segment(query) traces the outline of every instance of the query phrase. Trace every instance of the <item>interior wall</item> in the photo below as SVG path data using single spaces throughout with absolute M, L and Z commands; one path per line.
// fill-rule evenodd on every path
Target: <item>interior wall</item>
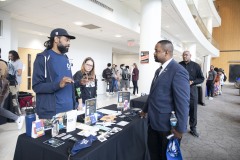
M 72 68 L 72 74 L 76 73 L 81 67 L 83 60 L 87 57 L 92 57 L 95 61 L 95 70 L 96 76 L 98 80 L 98 89 L 97 93 L 100 94 L 106 93 L 105 92 L 106 87 L 105 84 L 102 80 L 101 82 L 102 76 L 102 72 L 105 67 L 106 69 L 106 64 L 112 61 L 112 45 L 109 43 L 95 39 L 90 38 L 81 36 L 80 37 L 76 39 L 71 41 L 69 52 L 67 54 L 69 59 L 73 65 Z M 22 32 L 18 34 L 18 48 L 19 46 L 18 52 L 21 52 L 20 58 L 24 60 L 25 62 L 27 54 L 27 53 L 34 50 L 32 58 L 34 59 L 32 62 L 33 63 L 35 59 L 35 50 L 40 51 L 45 49 L 43 45 L 46 40 L 47 42 L 48 38 L 47 37 L 39 36 Z M 25 90 L 27 86 L 27 81 L 23 79 L 23 83 L 20 89 L 19 90 L 33 92 L 30 90 Z M 27 63 L 24 62 L 24 66 L 27 66 Z
M 132 55 L 126 54 L 113 54 L 113 59 L 112 63 L 117 65 L 118 67 L 119 68 L 121 64 L 125 64 L 125 66 L 128 65 L 131 69 L 134 62 L 135 63 L 139 66 L 139 58 L 138 54 L 134 55 L 136 54 L 130 54 Z
M 214 39 L 218 42 L 221 51 L 224 50 L 240 50 L 240 28 L 239 30 L 240 22 L 240 11 L 239 7 L 240 5 L 240 1 L 238 0 L 216 0 L 217 7 L 222 20 L 222 23 L 220 27 L 216 28 L 214 28 L 213 33 Z
M 33 63 L 38 52 L 39 53 L 43 51 L 41 50 L 34 49 L 28 48 L 18 48 L 18 53 L 20 57 L 20 59 L 23 63 L 22 80 L 22 84 L 20 85 L 20 89 L 18 90 L 22 91 L 26 91 L 29 92 L 34 93 L 31 88 L 29 91 L 28 86 L 28 79 L 32 80 L 32 78 L 31 77 L 33 72 Z M 31 55 L 31 76 L 29 76 L 28 75 L 28 54 L 30 54 Z
M 219 68 L 223 68 L 225 73 L 228 78 L 229 76 L 229 65 L 232 64 L 240 64 L 240 51 L 238 52 L 222 52 L 220 53 L 220 57 L 216 58 L 212 58 L 212 65 L 214 65 L 214 66 Z M 238 61 L 238 63 L 235 62 Z
M 217 28 L 214 28 L 213 32 L 213 36 L 216 41 L 218 42 L 220 49 L 220 56 L 217 58 L 212 58 L 212 64 L 217 67 L 222 68 L 223 68 L 227 76 L 229 77 L 229 64 L 235 64 L 230 61 L 233 61 L 240 60 L 240 30 L 239 28 L 240 24 L 240 9 L 239 11 L 240 1 L 238 0 L 216 0 L 216 4 L 218 9 L 219 15 L 221 16 L 222 22 L 221 26 Z

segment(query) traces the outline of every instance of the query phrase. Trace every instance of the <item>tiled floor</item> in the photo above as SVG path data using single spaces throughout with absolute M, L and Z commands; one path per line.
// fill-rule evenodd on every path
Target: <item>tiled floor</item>
M 240 100 L 239 91 L 232 86 L 234 85 L 226 85 L 223 89 L 223 95 L 216 97 L 212 100 L 206 100 L 206 106 L 198 105 L 198 130 L 200 134 L 199 138 L 194 137 L 188 133 L 185 134 L 182 140 L 181 144 L 181 148 L 183 156 L 185 160 L 240 160 Z M 0 160 L 12 160 L 18 135 L 25 132 L 25 128 L 19 131 L 18 131 L 15 123 L 8 123 L 0 126 Z M 117 100 L 116 95 L 107 97 L 106 95 L 98 95 L 98 106 L 99 108 L 107 105 L 116 103 Z

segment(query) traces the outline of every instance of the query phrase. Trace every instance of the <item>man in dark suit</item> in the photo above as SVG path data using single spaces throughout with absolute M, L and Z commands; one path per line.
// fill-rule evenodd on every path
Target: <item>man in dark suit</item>
M 154 57 L 156 62 L 163 64 L 160 68 L 156 70 L 154 78 L 151 86 L 150 93 L 141 113 L 141 117 L 145 117 L 147 112 L 148 114 L 149 125 L 148 130 L 148 146 L 151 160 L 166 160 L 166 150 L 168 142 L 167 136 L 173 132 L 174 136 L 180 140 L 182 137 L 182 133 L 186 132 L 187 128 L 187 123 L 189 110 L 190 92 L 189 79 L 188 72 L 179 64 L 173 60 L 173 45 L 170 41 L 166 40 L 161 40 L 156 44 L 155 49 Z M 170 121 L 171 111 L 175 111 L 178 120 L 176 128 L 171 128 Z

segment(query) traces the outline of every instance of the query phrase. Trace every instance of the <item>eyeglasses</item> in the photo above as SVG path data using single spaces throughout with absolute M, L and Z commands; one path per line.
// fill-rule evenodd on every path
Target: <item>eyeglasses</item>
M 89 64 L 84 64 L 89 67 L 93 67 L 93 65 Z

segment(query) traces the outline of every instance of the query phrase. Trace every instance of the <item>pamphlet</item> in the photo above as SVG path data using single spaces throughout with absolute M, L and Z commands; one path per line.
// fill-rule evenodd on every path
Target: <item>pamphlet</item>
M 32 130 L 31 137 L 33 138 L 37 138 L 41 136 L 45 135 L 44 126 L 43 120 L 35 120 L 37 121 L 33 121 L 32 124 Z
M 118 97 L 117 108 L 120 109 L 124 110 L 124 111 L 129 109 L 130 107 L 129 108 L 130 100 L 130 92 L 119 91 L 118 93 Z
M 63 141 L 53 138 L 50 139 L 43 142 L 43 143 L 51 146 L 56 148 L 57 147 L 65 143 L 64 141 L 63 143 Z
M 97 103 L 96 98 L 92 98 L 94 99 L 89 99 L 85 101 L 85 124 L 90 125 L 96 123 L 97 119 L 98 118 L 94 118 L 96 111 L 96 105 Z
M 75 130 L 76 128 L 77 114 L 77 110 L 73 110 L 66 112 L 67 117 L 67 121 L 66 132 L 71 132 Z

